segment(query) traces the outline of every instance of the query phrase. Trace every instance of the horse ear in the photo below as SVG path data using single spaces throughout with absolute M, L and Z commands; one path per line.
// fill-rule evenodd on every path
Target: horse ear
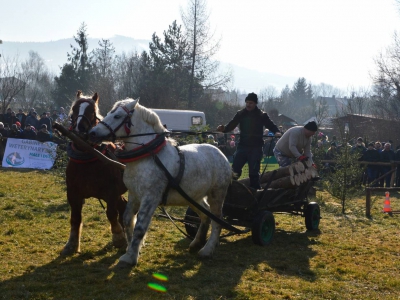
M 133 108 L 137 107 L 135 106 L 139 103 L 139 99 L 141 98 L 136 98 L 138 99 L 134 100 Z
M 92 98 L 93 101 L 98 102 L 99 98 L 98 94 L 96 91 Z
M 81 99 L 80 98 L 82 94 L 82 91 L 80 90 L 78 90 L 76 95 L 77 99 Z

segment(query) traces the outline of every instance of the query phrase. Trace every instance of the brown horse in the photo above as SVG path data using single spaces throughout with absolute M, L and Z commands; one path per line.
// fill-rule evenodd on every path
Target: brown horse
M 81 150 L 74 143 L 70 143 L 67 148 L 67 153 L 69 157 L 69 161 L 66 170 L 67 198 L 71 209 L 71 217 L 70 221 L 71 227 L 69 239 L 61 253 L 63 255 L 70 255 L 76 252 L 80 252 L 80 240 L 82 228 L 82 208 L 86 198 L 92 197 L 104 200 L 107 204 L 106 214 L 111 226 L 112 237 L 113 245 L 118 248 L 127 247 L 126 239 L 123 227 L 123 216 L 127 203 L 126 199 L 122 196 L 127 190 L 122 180 L 123 174 L 119 169 L 105 164 L 90 154 Z M 73 103 L 70 114 L 72 122 L 70 130 L 86 140 L 88 131 L 97 124 L 101 118 L 98 107 L 99 97 L 97 93 L 91 97 L 84 97 L 81 91 L 77 92 L 77 100 Z M 95 149 L 102 151 L 106 156 L 109 151 L 109 146 Z

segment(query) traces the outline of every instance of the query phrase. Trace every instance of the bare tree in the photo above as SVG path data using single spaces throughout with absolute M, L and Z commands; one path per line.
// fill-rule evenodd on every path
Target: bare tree
M 368 88 L 360 88 L 357 90 L 353 88 L 350 91 L 350 95 L 347 99 L 346 112 L 352 114 L 364 115 L 370 112 L 370 96 L 371 94 Z
M 372 75 L 375 86 L 375 92 L 374 97 L 373 110 L 379 109 L 383 115 L 381 117 L 398 120 L 400 119 L 400 38 L 396 32 L 394 36 L 393 44 L 390 46 L 375 59 L 377 70 L 376 74 Z
M 261 108 L 265 111 L 270 108 L 267 105 L 269 101 L 275 100 L 279 95 L 278 91 L 275 86 L 269 85 L 268 86 L 260 91 L 258 97 L 260 101 L 260 108 Z
M 26 87 L 23 96 L 18 99 L 20 107 L 26 109 L 33 107 L 36 107 L 45 109 L 49 109 L 53 108 L 54 102 L 52 98 L 51 93 L 54 88 L 54 75 L 50 73 L 47 67 L 43 58 L 36 52 L 30 50 L 29 55 L 27 60 L 21 63 L 21 68 L 25 78 L 26 78 Z
M 0 101 L 2 114 L 5 114 L 6 109 L 8 108 L 12 101 L 15 101 L 16 97 L 22 95 L 26 85 L 27 79 L 21 69 L 18 56 L 11 57 L 3 56 L 0 59 L 1 63 L 0 64 Z
M 214 33 L 210 31 L 209 14 L 206 5 L 206 0 L 188 0 L 188 6 L 186 12 L 181 9 L 181 16 L 185 27 L 191 55 L 191 65 L 189 86 L 188 93 L 188 108 L 192 108 L 194 103 L 195 88 L 215 89 L 223 86 L 230 82 L 232 76 L 230 72 L 223 74 L 218 73 L 219 63 L 218 61 L 212 59 L 219 49 L 220 47 L 220 39 L 214 41 Z

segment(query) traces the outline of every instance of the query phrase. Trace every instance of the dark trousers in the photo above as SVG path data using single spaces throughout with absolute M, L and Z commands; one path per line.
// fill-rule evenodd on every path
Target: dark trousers
M 263 154 L 261 146 L 254 147 L 250 147 L 239 145 L 234 155 L 233 163 L 232 168 L 233 172 L 238 174 L 240 178 L 242 171 L 242 169 L 246 163 L 248 163 L 250 184 L 250 187 L 257 189 L 261 189 L 259 175 L 260 177 L 260 165 Z
M 378 178 L 377 173 L 378 175 L 378 169 L 374 166 L 368 166 L 366 170 L 367 176 L 367 183 L 371 183 L 373 181 L 377 178 Z M 378 184 L 379 183 L 375 183 L 374 186 L 377 186 Z
M 386 183 L 386 187 L 390 187 L 390 183 L 392 174 L 390 174 L 388 175 L 383 178 L 385 183 Z M 381 167 L 382 173 L 382 175 L 390 171 L 391 169 L 391 167 L 383 166 Z M 381 184 L 382 188 L 383 186 L 383 181 Z

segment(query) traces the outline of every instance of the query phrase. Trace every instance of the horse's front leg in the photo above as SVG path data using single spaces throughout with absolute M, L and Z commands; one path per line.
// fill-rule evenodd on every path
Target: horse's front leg
M 128 203 L 127 203 L 123 218 L 123 222 L 128 246 L 131 244 L 133 235 L 133 230 L 136 222 L 136 218 L 140 205 L 140 201 L 132 195 L 134 194 L 130 192 L 129 191 L 128 198 Z
M 84 198 L 77 195 L 72 192 L 67 190 L 67 196 L 68 202 L 71 208 L 70 226 L 71 225 L 69 238 L 66 244 L 61 252 L 61 255 L 71 255 L 77 252 L 80 252 L 80 242 L 82 227 L 82 209 Z
M 118 220 L 118 216 L 120 211 L 124 211 L 124 207 L 126 206 L 126 202 L 124 202 L 122 196 L 118 195 L 115 192 L 106 199 L 107 203 L 107 209 L 106 214 L 111 226 L 112 237 L 113 245 L 117 248 L 127 247 L 126 239 L 123 227 Z M 118 206 L 124 206 L 121 208 Z
M 148 229 L 154 212 L 158 205 L 158 202 L 154 201 L 154 196 L 152 197 L 147 197 L 142 199 L 141 202 L 140 209 L 138 213 L 136 223 L 133 231 L 133 235 L 132 242 L 128 246 L 127 253 L 120 257 L 118 265 L 120 266 L 129 265 L 133 266 L 137 265 L 138 261 L 139 254 L 142 244 L 143 240 Z

